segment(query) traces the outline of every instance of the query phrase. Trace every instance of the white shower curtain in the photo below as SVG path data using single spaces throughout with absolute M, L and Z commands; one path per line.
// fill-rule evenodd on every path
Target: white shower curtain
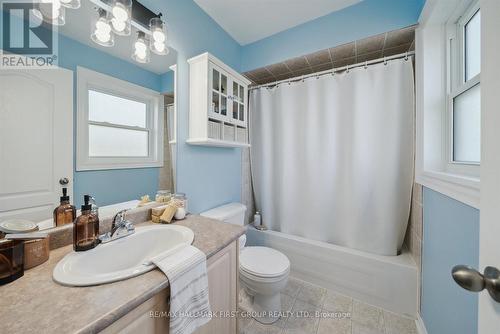
M 257 209 L 261 211 L 263 223 L 273 230 L 383 255 L 396 255 L 402 244 L 409 214 L 413 179 L 414 154 L 413 150 L 414 126 L 414 84 L 412 62 L 399 59 L 387 63 L 353 69 L 348 73 L 309 78 L 302 82 L 281 85 L 273 89 L 261 88 L 250 92 L 250 131 L 252 175 Z

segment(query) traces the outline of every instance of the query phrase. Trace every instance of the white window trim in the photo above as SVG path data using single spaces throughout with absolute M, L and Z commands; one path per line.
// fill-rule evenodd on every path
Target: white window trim
M 465 41 L 464 30 L 465 26 L 478 10 L 480 9 L 478 0 L 473 0 L 472 3 L 466 2 L 457 8 L 456 13 L 448 20 L 446 41 L 447 51 L 447 111 L 446 116 L 447 130 L 445 134 L 445 144 L 447 161 L 446 170 L 451 173 L 475 177 L 479 177 L 480 169 L 480 164 L 473 162 L 464 162 L 454 161 L 453 156 L 453 102 L 456 97 L 480 83 L 480 73 L 466 82 L 465 79 L 465 54 L 464 45 Z
M 81 67 L 77 67 L 77 123 L 76 127 L 77 135 L 76 141 L 77 145 L 76 167 L 76 171 L 96 170 L 159 167 L 163 166 L 163 122 L 164 118 L 163 105 L 163 98 L 158 92 L 100 73 Z M 147 157 L 90 157 L 88 144 L 89 142 L 88 131 L 90 123 L 94 124 L 95 122 L 89 122 L 88 115 L 88 90 L 90 89 L 111 94 L 147 103 L 147 126 L 149 130 L 148 140 L 149 144 Z M 121 128 L 132 128 L 125 126 Z
M 453 164 L 453 168 L 449 168 L 451 159 L 450 152 L 450 140 L 449 93 L 449 71 L 448 67 L 449 47 L 448 36 L 450 19 L 458 12 L 463 13 L 474 1 L 452 0 L 448 1 L 428 0 L 419 20 L 420 24 L 416 31 L 416 166 L 416 182 L 441 193 L 476 208 L 479 208 L 480 190 L 480 180 L 479 173 L 474 173 Z

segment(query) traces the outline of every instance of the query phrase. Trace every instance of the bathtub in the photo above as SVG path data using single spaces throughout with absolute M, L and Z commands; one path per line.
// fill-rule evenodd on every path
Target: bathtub
M 375 306 L 414 318 L 417 316 L 418 292 L 417 266 L 407 250 L 403 250 L 401 255 L 395 256 L 382 256 L 318 241 L 311 240 L 274 231 L 259 231 L 249 225 L 247 232 L 247 246 L 269 246 L 286 254 L 291 263 L 291 275 L 303 280 L 338 292 Z

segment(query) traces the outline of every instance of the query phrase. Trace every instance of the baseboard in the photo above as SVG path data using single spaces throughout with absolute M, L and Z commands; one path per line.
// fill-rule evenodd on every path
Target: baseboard
M 425 325 L 422 318 L 421 317 L 420 312 L 417 316 L 417 318 L 415 321 L 417 329 L 418 334 L 428 334 L 427 330 L 426 329 Z

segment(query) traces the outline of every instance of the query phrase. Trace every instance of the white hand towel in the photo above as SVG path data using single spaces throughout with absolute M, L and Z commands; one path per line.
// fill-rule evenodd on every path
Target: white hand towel
M 199 327 L 210 321 L 211 317 L 211 311 L 209 301 L 209 294 L 207 272 L 206 258 L 205 254 L 196 248 L 190 245 L 177 250 L 175 253 L 169 252 L 165 254 L 161 254 L 151 260 L 156 266 L 164 272 L 169 280 L 170 286 L 170 330 L 169 334 L 191 334 Z

